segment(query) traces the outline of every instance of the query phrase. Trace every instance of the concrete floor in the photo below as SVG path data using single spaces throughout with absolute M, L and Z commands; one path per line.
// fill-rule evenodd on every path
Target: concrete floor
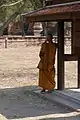
M 80 113 L 78 112 L 73 111 L 73 110 L 55 103 L 56 102 L 51 103 L 47 100 L 45 100 L 39 97 L 35 94 L 34 93 L 32 90 L 28 90 L 28 87 L 24 87 L 20 88 L 7 88 L 3 90 L 0 91 L 0 113 L 4 116 L 9 120 L 54 120 L 52 119 L 57 120 L 80 120 Z M 5 119 L 0 119 L 0 120 L 4 120 Z M 30 86 L 29 87 L 30 89 Z

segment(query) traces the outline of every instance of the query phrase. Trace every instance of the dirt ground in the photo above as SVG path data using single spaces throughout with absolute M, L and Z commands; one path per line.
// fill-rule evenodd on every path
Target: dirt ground
M 10 47 L 6 49 L 5 48 L 1 48 L 0 51 L 0 88 L 10 88 L 22 86 L 33 85 L 37 85 L 38 83 L 38 72 L 37 65 L 39 61 L 39 57 L 38 55 L 40 50 L 40 46 L 19 46 L 19 44 L 16 48 L 15 45 L 16 46 L 15 44 L 12 48 Z M 65 62 L 65 86 L 66 88 L 71 87 L 76 87 L 77 85 L 77 62 L 73 61 L 74 62 Z M 64 48 L 66 49 L 66 53 L 69 53 L 70 51 L 69 47 Z M 57 69 L 56 70 L 56 84 L 57 82 Z M 56 62 L 55 67 L 57 68 L 57 59 Z M 56 56 L 57 58 L 57 55 Z

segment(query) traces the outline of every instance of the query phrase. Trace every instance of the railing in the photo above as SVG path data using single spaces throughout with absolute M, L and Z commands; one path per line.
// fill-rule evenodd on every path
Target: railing
M 0 45 L 3 44 L 4 44 L 4 48 L 8 48 L 8 44 L 17 43 L 22 43 L 22 42 L 26 43 L 26 46 L 31 45 L 39 45 L 43 43 L 41 42 L 44 42 L 46 38 L 45 36 L 1 36 L 0 39 Z M 70 41 L 71 39 L 71 37 L 69 36 L 65 36 L 65 41 Z M 53 41 L 57 43 L 57 36 L 53 36 Z

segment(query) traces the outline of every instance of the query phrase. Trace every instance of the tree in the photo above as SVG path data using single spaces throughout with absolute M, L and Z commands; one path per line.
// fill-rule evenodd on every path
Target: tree
M 13 19 L 18 18 L 16 17 L 22 13 L 22 12 L 26 11 L 35 10 L 41 7 L 42 7 L 42 2 L 41 1 L 43 0 L 18 0 L 20 1 L 14 0 L 1 0 L 0 7 L 0 17 L 1 15 L 0 22 L 0 35 L 2 35 L 4 30 L 5 30 L 5 29 Z M 3 10 L 3 14 L 2 12 Z

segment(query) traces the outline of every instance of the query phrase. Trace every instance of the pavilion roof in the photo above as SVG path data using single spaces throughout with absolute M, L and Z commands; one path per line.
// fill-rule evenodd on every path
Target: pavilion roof
M 22 13 L 21 15 L 25 17 L 27 17 L 25 18 L 32 20 L 30 19 L 35 18 L 36 20 L 34 21 L 38 21 L 37 20 L 37 18 L 43 16 L 41 17 L 45 16 L 43 17 L 50 15 L 54 15 L 52 16 L 57 15 L 61 16 L 59 15 L 61 14 L 70 13 L 70 14 L 74 12 L 79 12 L 80 10 L 80 1 L 74 1 L 76 2 L 71 2 L 59 4 L 47 6 L 37 10 L 26 13 Z

